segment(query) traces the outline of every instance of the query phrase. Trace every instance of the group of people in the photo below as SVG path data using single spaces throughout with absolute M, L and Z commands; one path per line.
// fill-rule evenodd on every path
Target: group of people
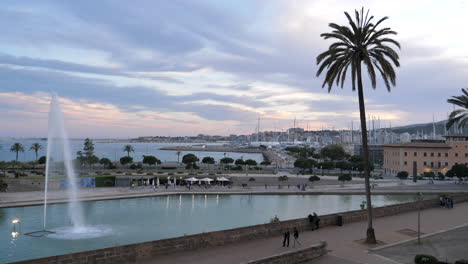
M 290 237 L 290 233 L 289 229 L 286 229 L 284 233 L 283 243 L 283 247 L 289 247 Z M 298 239 L 299 237 L 299 233 L 296 227 L 294 227 L 293 232 L 293 236 L 294 238 L 293 242 L 293 247 L 296 247 L 296 243 L 299 245 L 297 246 L 301 246 L 301 245 Z
M 309 222 L 310 222 L 312 226 L 312 230 L 315 230 L 319 228 L 320 219 L 316 213 L 314 212 L 313 214 L 309 214 L 308 216 Z M 289 247 L 290 237 L 290 233 L 289 229 L 285 229 L 283 235 L 283 247 Z M 301 247 L 301 243 L 299 241 L 299 233 L 298 229 L 294 226 L 293 233 L 293 238 L 294 238 L 293 242 L 293 247 L 296 247 L 296 244 Z
M 440 199 L 440 206 L 442 207 L 449 208 L 453 208 L 454 202 L 453 203 L 453 198 L 449 196 L 442 195 L 439 199 Z

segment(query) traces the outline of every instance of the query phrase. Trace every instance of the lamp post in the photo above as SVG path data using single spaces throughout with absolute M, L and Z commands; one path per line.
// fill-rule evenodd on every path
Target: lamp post
M 18 237 L 19 233 L 19 227 L 17 232 L 16 228 L 17 230 L 16 225 L 19 225 L 20 222 L 19 219 L 14 219 L 12 220 L 13 228 L 13 232 L 11 234 L 13 238 L 14 238 Z
M 421 207 L 420 203 L 421 199 L 421 192 L 418 192 L 418 242 L 419 246 L 421 244 L 420 237 L 420 219 Z

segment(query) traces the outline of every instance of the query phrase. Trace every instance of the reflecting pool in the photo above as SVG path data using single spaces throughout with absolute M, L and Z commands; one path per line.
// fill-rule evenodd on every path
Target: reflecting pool
M 276 215 L 281 220 L 285 220 L 306 217 L 309 213 L 316 212 L 321 215 L 360 209 L 360 204 L 366 198 L 362 195 L 172 195 L 140 198 L 82 202 L 86 225 L 90 232 L 84 232 L 88 235 L 70 233 L 70 219 L 68 219 L 67 204 L 52 204 L 48 206 L 48 216 L 47 229 L 56 233 L 41 237 L 32 237 L 23 234 L 42 229 L 43 206 L 31 206 L 0 209 L 0 263 L 5 263 L 36 258 L 128 244 L 174 237 L 265 223 Z M 418 198 L 414 195 L 373 195 L 373 203 L 375 207 L 412 201 Z M 19 219 L 19 223 L 13 224 L 14 219 Z M 424 196 L 425 199 L 433 196 Z

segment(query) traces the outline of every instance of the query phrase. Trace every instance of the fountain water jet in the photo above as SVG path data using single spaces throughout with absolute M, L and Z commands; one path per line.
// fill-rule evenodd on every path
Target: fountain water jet
M 78 233 L 86 232 L 84 225 L 83 212 L 80 203 L 77 198 L 77 181 L 75 172 L 73 167 L 69 143 L 65 128 L 61 108 L 57 97 L 54 93 L 51 99 L 49 116 L 48 131 L 47 152 L 45 178 L 44 209 L 43 229 L 46 230 L 47 220 L 47 205 L 48 185 L 50 177 L 66 174 L 68 181 L 67 192 L 69 201 L 68 208 L 69 216 L 71 220 L 72 226 L 71 232 Z

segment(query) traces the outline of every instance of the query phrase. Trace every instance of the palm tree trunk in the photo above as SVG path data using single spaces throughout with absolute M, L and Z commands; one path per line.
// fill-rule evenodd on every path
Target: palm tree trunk
M 367 215 L 368 225 L 366 235 L 366 243 L 370 243 L 374 244 L 378 241 L 376 241 L 375 233 L 373 228 L 372 207 L 371 201 L 370 180 L 369 152 L 367 135 L 366 120 L 365 106 L 363 90 L 361 71 L 361 62 L 359 61 L 356 68 L 357 72 L 358 90 L 359 103 L 360 115 L 361 131 L 362 137 L 362 149 L 364 162 L 365 182 L 365 187 L 367 207 Z
M 16 163 L 18 163 L 18 156 L 19 152 L 17 150 L 16 152 Z

